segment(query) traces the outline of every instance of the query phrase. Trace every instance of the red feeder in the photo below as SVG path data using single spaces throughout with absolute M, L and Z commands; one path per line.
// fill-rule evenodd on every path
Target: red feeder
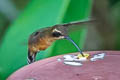
M 62 55 L 38 61 L 32 64 L 26 66 L 20 69 L 11 75 L 7 80 L 120 80 L 120 52 L 118 51 L 90 51 L 92 52 L 87 52 L 91 54 L 91 55 L 103 52 L 107 54 L 106 55 L 103 60 L 99 60 L 92 62 L 90 61 L 84 62 L 82 66 L 74 66 L 66 65 L 62 62 L 64 61 L 59 61 L 56 59 L 61 58 L 62 58 Z

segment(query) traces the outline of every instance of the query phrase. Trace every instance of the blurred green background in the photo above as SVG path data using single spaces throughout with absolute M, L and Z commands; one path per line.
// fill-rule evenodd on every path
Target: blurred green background
M 120 38 L 119 34 L 120 32 L 119 28 L 120 24 L 120 14 L 119 16 L 120 10 L 120 0 L 102 0 L 98 2 L 100 3 L 94 3 L 94 0 L 44 0 L 0 0 L 0 80 L 4 80 L 12 73 L 18 69 L 26 65 L 27 65 L 27 43 L 29 35 L 36 30 L 45 27 L 52 26 L 56 24 L 65 23 L 74 21 L 78 21 L 82 19 L 87 18 L 92 14 L 93 16 L 97 14 L 92 10 L 92 6 L 93 7 L 97 7 L 92 4 L 100 4 L 100 6 L 96 6 L 99 7 L 95 9 L 99 10 L 97 12 L 101 11 L 102 13 L 101 7 L 103 8 L 101 4 L 106 2 L 105 6 L 107 3 L 107 8 L 105 8 L 107 12 L 105 16 L 104 13 L 98 14 L 109 18 L 111 22 L 105 22 L 108 23 L 104 26 L 98 27 L 100 26 L 89 27 L 89 25 L 87 29 L 87 27 L 82 28 L 78 31 L 74 31 L 69 34 L 71 37 L 79 46 L 81 48 L 84 50 L 119 50 L 120 48 L 120 41 L 119 43 Z M 77 50 L 69 41 L 65 40 L 59 40 L 54 43 L 46 50 L 41 52 L 37 55 L 37 59 L 43 59 L 49 57 L 68 53 L 77 52 Z M 107 25 L 112 22 L 113 22 L 112 27 L 106 26 Z M 105 19 L 99 19 L 101 21 L 101 25 L 103 20 Z M 113 31 L 110 30 L 115 30 Z

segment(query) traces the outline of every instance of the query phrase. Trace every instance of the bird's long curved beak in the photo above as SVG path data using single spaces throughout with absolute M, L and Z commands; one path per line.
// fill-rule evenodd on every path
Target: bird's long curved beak
M 70 41 L 78 50 L 83 57 L 85 57 L 83 53 L 82 52 L 82 51 L 74 41 L 68 36 L 64 36 L 64 38 Z

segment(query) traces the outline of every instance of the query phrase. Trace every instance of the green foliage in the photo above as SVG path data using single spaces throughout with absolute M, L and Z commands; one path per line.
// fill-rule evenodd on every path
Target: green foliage
M 112 21 L 114 21 L 114 26 L 116 29 L 116 36 L 115 34 L 116 38 L 116 49 L 119 50 L 120 50 L 120 14 L 119 16 L 120 10 L 120 1 L 117 3 L 113 6 L 112 6 L 110 14 Z

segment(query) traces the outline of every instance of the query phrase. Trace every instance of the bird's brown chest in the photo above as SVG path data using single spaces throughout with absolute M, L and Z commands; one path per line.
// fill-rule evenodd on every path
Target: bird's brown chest
M 52 43 L 54 40 L 53 38 L 45 37 L 44 38 L 40 38 L 36 45 L 35 46 L 36 49 L 39 50 L 44 50 L 48 48 Z

